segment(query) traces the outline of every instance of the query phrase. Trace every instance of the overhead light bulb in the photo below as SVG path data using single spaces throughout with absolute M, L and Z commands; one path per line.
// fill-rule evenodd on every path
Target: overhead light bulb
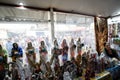
M 19 3 L 19 5 L 23 6 L 23 3 Z

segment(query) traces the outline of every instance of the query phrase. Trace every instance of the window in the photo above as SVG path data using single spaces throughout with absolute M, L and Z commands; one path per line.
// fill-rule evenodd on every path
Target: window
M 55 18 L 55 36 L 58 40 L 59 44 L 61 44 L 62 40 L 65 39 L 66 39 L 68 44 L 70 43 L 71 38 L 75 38 L 74 39 L 76 42 L 79 37 L 82 39 L 82 43 L 83 43 L 88 46 L 91 46 L 94 50 L 95 48 L 95 40 L 94 25 L 94 18 L 92 17 L 80 15 L 70 14 L 64 13 L 60 13 L 56 12 L 55 14 L 54 12 Z
M 33 45 L 35 48 L 37 55 L 39 52 L 40 41 L 44 40 L 47 46 L 47 49 L 50 50 L 50 41 L 49 43 L 50 35 L 50 27 L 48 17 L 49 12 L 45 11 L 41 11 L 27 10 L 29 9 L 24 10 L 13 8 L 4 7 L 0 7 L 0 13 L 1 11 L 0 16 L 0 43 L 2 43 L 2 44 L 7 50 L 6 45 L 6 44 L 9 39 L 13 42 L 12 43 L 16 42 L 18 43 L 21 48 L 22 46 L 23 51 L 25 51 L 27 42 L 31 41 Z M 37 61 L 39 58 L 39 56 L 36 57 L 38 57 Z M 25 56 L 24 54 L 24 58 L 25 60 Z M 10 53 L 9 51 L 8 53 Z

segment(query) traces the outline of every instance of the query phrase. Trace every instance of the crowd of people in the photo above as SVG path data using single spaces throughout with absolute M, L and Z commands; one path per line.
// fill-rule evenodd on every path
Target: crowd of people
M 35 51 L 36 48 L 33 46 L 32 42 L 28 42 L 24 52 L 23 49 L 17 44 L 19 43 L 10 43 L 9 46 L 11 45 L 12 46 L 8 48 L 7 51 L 2 48 L 2 45 L 0 45 L 0 78 L 1 76 L 0 80 L 3 80 L 5 74 L 3 74 L 4 70 L 4 68 L 3 64 L 7 64 L 9 60 L 6 60 L 10 57 L 12 60 L 12 62 L 16 62 L 17 59 L 21 59 L 20 60 L 23 58 L 23 54 L 25 54 L 27 61 L 27 63 L 22 67 L 25 68 L 26 68 L 24 74 L 25 72 L 25 80 L 31 80 L 33 76 L 31 76 L 35 73 L 39 74 L 40 72 L 39 80 L 72 80 L 75 78 L 82 76 L 84 68 L 85 70 L 86 68 L 85 76 L 85 80 L 89 80 L 89 77 L 95 77 L 95 72 L 100 72 L 107 68 L 111 66 L 109 63 L 110 63 L 109 59 L 106 59 L 106 56 L 120 60 L 120 58 L 115 51 L 111 50 L 108 46 L 107 48 L 105 43 L 105 51 L 102 52 L 106 55 L 102 55 L 98 56 L 97 52 L 94 51 L 89 49 L 88 47 L 87 51 L 83 52 L 82 49 L 84 46 L 83 42 L 82 44 L 81 42 L 81 38 L 78 38 L 78 39 L 75 45 L 75 42 L 73 38 L 72 38 L 69 45 L 68 44 L 66 40 L 67 39 L 63 39 L 62 43 L 63 44 L 59 45 L 57 39 L 54 40 L 54 45 L 51 49 L 51 58 L 48 54 L 48 51 L 44 40 L 40 42 L 39 51 L 39 58 L 40 58 L 39 62 L 36 62 L 38 55 L 35 54 L 37 54 Z M 21 77 L 19 75 L 15 78 L 19 78 L 15 80 L 17 80 Z M 70 60 L 69 57 L 69 53 L 70 55 Z M 49 60 L 47 59 L 50 58 Z M 61 64 L 62 61 L 62 66 Z M 100 66 L 101 64 L 101 68 Z M 29 76 L 28 74 L 29 72 Z M 106 51 L 108 52 L 105 52 Z M 27 70 L 28 69 L 30 70 Z

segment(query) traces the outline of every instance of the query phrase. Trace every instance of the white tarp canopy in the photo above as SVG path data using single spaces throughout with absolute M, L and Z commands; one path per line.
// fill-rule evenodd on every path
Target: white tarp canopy
M 114 16 L 120 14 L 120 0 L 21 0 L 23 1 L 19 0 L 0 0 L 0 4 L 2 5 L 5 4 L 9 4 L 10 7 L 10 4 L 15 5 L 19 5 L 20 2 L 22 2 L 24 6 L 34 7 L 39 8 L 47 9 L 51 7 L 61 11 L 65 11 L 74 12 L 86 14 L 93 15 L 97 16 L 100 15 L 104 17 Z M 9 11 L 8 11 L 9 13 L 11 12 Z M 23 14 L 21 13 L 20 13 L 21 15 Z M 5 14 L 7 14 L 6 12 Z

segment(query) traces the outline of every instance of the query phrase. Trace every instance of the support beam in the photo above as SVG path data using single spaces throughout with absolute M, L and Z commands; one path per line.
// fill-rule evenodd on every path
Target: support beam
M 54 29 L 54 15 L 53 8 L 50 8 L 50 19 L 51 29 L 50 27 L 51 31 L 51 39 L 52 43 L 55 37 L 54 32 L 55 32 Z

